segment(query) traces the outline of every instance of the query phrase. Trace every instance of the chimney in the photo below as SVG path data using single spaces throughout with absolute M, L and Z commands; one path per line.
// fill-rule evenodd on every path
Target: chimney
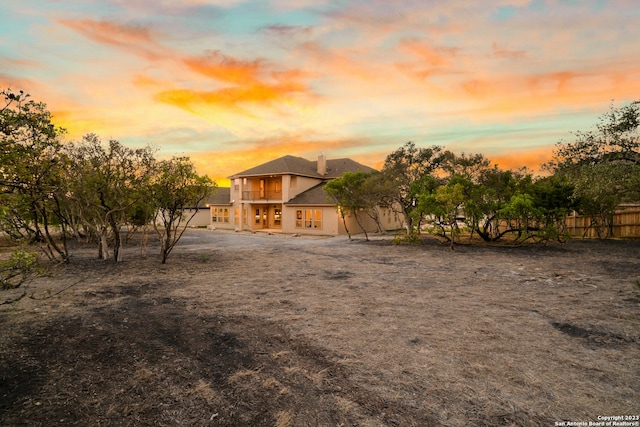
M 321 175 L 326 175 L 327 173 L 327 167 L 326 158 L 323 152 L 318 156 L 317 167 L 317 173 Z

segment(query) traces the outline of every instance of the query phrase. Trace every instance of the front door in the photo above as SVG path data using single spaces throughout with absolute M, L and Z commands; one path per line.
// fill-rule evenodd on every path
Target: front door
M 255 229 L 259 229 L 266 228 L 267 226 L 267 208 L 265 207 L 255 207 L 254 210 L 254 221 L 253 228 Z
M 282 209 L 281 205 L 266 205 L 264 206 L 254 205 L 253 212 L 253 229 L 280 228 L 282 227 Z

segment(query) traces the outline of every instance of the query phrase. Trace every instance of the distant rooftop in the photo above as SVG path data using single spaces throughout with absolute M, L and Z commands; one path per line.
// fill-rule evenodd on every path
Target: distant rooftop
M 375 169 L 359 163 L 349 158 L 331 159 L 326 159 L 327 171 L 326 175 L 319 174 L 317 170 L 318 162 L 309 160 L 295 156 L 287 155 L 230 176 L 230 179 L 254 176 L 269 175 L 294 175 L 310 177 L 322 179 L 331 179 L 340 177 L 346 172 L 356 172 L 361 171 L 366 173 L 375 171 Z

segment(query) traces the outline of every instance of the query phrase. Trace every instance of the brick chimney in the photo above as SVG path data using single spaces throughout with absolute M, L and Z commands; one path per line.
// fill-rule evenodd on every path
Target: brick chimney
M 323 152 L 318 156 L 317 167 L 317 173 L 321 175 L 326 175 L 327 173 L 327 167 L 326 158 Z

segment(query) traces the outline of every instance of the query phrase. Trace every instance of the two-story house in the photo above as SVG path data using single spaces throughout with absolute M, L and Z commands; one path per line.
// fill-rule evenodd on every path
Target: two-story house
M 242 230 L 265 230 L 277 232 L 331 235 L 346 234 L 342 219 L 338 213 L 335 205 L 323 189 L 324 184 L 332 179 L 340 177 L 346 172 L 371 172 L 375 170 L 348 158 L 329 160 L 322 154 L 314 161 L 287 155 L 230 176 L 231 184 L 228 203 L 217 200 L 209 205 L 212 227 Z M 401 227 L 398 217 L 388 208 L 380 208 L 382 222 L 385 229 L 396 229 Z M 363 214 L 359 219 L 369 231 L 376 231 L 378 227 L 375 222 Z M 348 218 L 347 226 L 352 233 L 357 233 L 362 231 L 353 218 Z

